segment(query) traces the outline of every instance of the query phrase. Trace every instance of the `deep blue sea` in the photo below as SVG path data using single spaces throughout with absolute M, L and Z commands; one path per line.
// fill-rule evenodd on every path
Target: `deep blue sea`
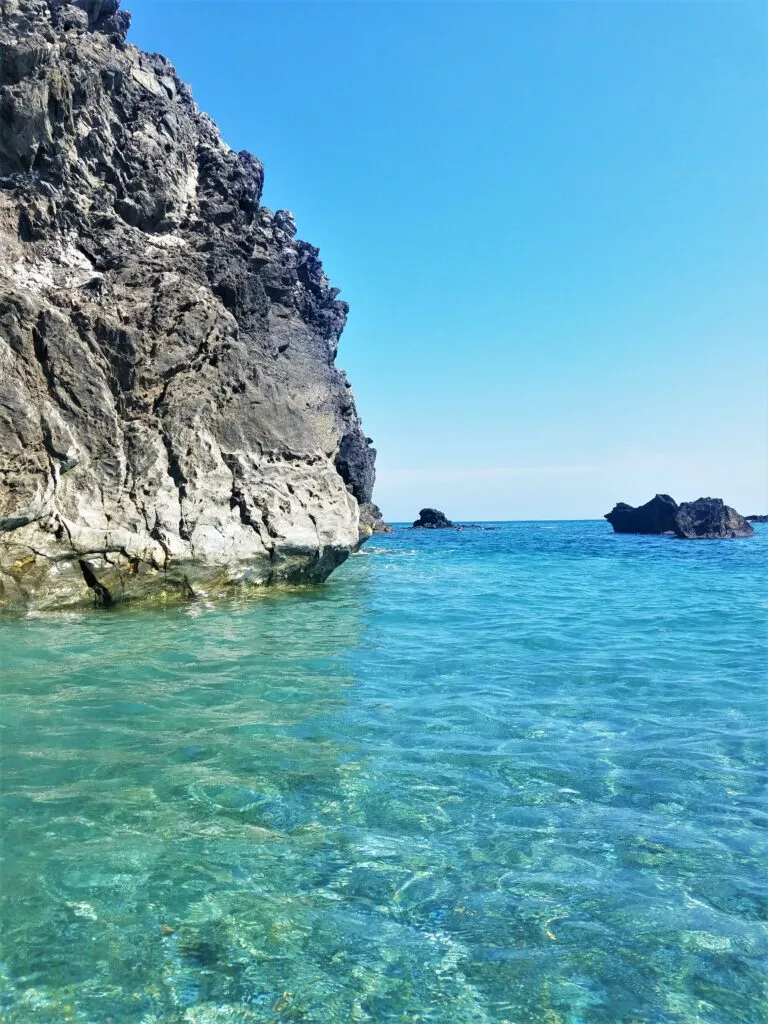
M 208 607 L 59 615 L 0 622 L 3 707 L 2 1024 L 365 1024 L 764 1024 L 768 1019 L 768 526 L 758 526 L 755 539 L 694 542 L 614 535 L 603 522 L 502 524 L 495 531 L 400 531 L 373 539 L 323 586 Z

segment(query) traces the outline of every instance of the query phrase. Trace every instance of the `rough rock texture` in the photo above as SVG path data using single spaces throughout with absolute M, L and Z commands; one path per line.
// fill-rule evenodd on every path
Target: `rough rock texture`
M 413 528 L 436 529 L 442 529 L 453 528 L 454 524 L 440 511 L 432 508 L 427 508 L 420 510 L 418 519 L 413 524 Z
M 675 518 L 678 508 L 677 504 L 668 494 L 659 494 L 642 506 L 634 507 L 622 502 L 618 503 L 604 518 L 611 524 L 615 533 L 652 534 L 674 533 L 675 529 Z
M 707 497 L 691 502 L 681 503 L 676 518 L 675 532 L 679 537 L 689 539 L 710 539 L 748 537 L 754 535 L 754 530 L 747 520 L 732 508 L 725 505 L 721 499 Z
M 620 502 L 605 516 L 617 533 L 654 534 L 674 534 L 678 537 L 688 539 L 705 539 L 743 537 L 751 536 L 754 532 L 748 521 L 733 509 L 725 505 L 722 499 L 704 498 L 679 505 L 669 495 L 659 494 L 643 506 L 635 507 Z
M 360 529 L 361 541 L 376 533 L 393 533 L 393 527 L 383 521 L 381 509 L 371 501 L 360 505 Z
M 348 309 L 324 276 L 317 249 L 297 239 L 293 216 L 260 205 L 264 168 L 250 153 L 230 151 L 163 56 L 143 53 L 124 42 L 130 19 L 114 0 L 0 0 L 0 608 L 48 607 L 216 592 L 238 583 L 323 580 L 359 542 L 358 504 L 371 501 L 375 452 L 362 430 L 349 383 L 333 363 Z

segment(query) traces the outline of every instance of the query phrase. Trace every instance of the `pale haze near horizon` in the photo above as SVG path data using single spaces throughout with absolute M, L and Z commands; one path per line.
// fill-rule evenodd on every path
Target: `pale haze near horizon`
M 766 9 L 762 4 L 241 3 L 126 0 L 135 17 L 130 41 L 169 56 L 231 146 L 255 151 L 266 166 L 265 204 L 295 211 L 300 236 L 319 246 L 328 275 L 352 308 L 337 362 L 349 372 L 365 427 L 379 449 L 376 500 L 392 521 L 410 520 L 427 504 L 458 520 L 598 518 L 618 500 L 641 503 L 658 491 L 685 500 L 712 494 L 747 514 L 768 512 L 768 361 L 766 354 L 768 231 L 765 46 L 768 41 Z

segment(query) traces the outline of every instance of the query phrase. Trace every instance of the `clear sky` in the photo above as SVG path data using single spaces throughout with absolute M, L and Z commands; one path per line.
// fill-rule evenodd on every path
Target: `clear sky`
M 719 495 L 744 513 L 768 512 L 768 64 L 768 5 L 746 2 L 547 3 L 465 2 L 262 2 L 123 0 L 134 16 L 130 41 L 168 55 L 232 147 L 254 151 L 266 165 L 265 203 L 295 211 L 300 236 L 319 246 L 329 276 L 352 308 L 337 362 L 350 373 L 364 423 L 379 449 L 377 499 L 390 520 L 412 519 L 420 507 L 434 504 L 456 519 L 597 518 L 620 499 L 636 504 L 663 490 L 680 500 Z

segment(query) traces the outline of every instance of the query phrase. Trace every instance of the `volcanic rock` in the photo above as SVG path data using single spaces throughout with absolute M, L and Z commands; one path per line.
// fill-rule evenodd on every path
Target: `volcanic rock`
M 434 529 L 440 529 L 453 528 L 454 524 L 446 518 L 443 512 L 430 508 L 425 508 L 419 511 L 419 518 L 413 524 L 413 528 Z
M 676 502 L 668 494 L 659 494 L 642 506 L 634 507 L 622 502 L 618 503 L 604 518 L 611 524 L 615 533 L 654 534 L 674 533 L 675 529 L 675 518 L 678 507 Z
M 371 501 L 375 452 L 362 429 L 348 380 L 333 364 L 348 308 L 327 281 L 316 247 L 296 239 L 295 219 L 286 209 L 273 213 L 261 203 L 263 167 L 253 155 L 231 151 L 164 56 L 142 52 L 124 41 L 130 20 L 115 0 L 0 0 L 0 608 L 47 608 L 148 598 L 163 600 L 222 592 L 240 584 L 321 581 L 359 544 L 359 505 Z
M 748 537 L 754 535 L 754 530 L 747 520 L 732 508 L 724 504 L 723 500 L 708 497 L 681 504 L 676 516 L 675 529 L 677 536 L 688 539 L 710 539 Z

